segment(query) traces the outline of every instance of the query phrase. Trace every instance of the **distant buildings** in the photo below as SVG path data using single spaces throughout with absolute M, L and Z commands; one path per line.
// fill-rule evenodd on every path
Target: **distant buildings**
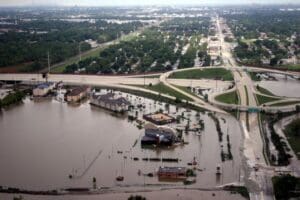
M 171 146 L 177 141 L 177 137 L 176 132 L 172 129 L 168 127 L 157 126 L 153 124 L 150 123 L 145 125 L 145 135 L 142 137 L 141 142 L 142 145 L 154 145 Z
M 66 101 L 69 102 L 77 102 L 86 97 L 87 97 L 87 95 L 89 91 L 89 87 L 87 86 L 80 86 L 78 87 L 77 87 L 69 91 L 66 95 Z
M 55 86 L 55 83 L 50 82 L 47 82 L 37 85 L 37 87 L 33 89 L 33 96 L 38 97 L 46 96 Z
M 114 93 L 106 93 L 108 94 L 98 95 L 94 94 L 91 96 L 90 103 L 93 105 L 101 107 L 112 111 L 119 112 L 123 112 L 128 110 L 131 103 L 128 101 L 123 97 L 119 96 Z

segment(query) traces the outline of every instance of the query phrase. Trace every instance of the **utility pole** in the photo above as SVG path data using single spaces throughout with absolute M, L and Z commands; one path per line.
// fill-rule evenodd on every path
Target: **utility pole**
M 48 73 L 50 73 L 50 59 L 49 50 L 47 54 L 48 62 Z
M 81 61 L 81 42 L 79 42 L 79 61 Z

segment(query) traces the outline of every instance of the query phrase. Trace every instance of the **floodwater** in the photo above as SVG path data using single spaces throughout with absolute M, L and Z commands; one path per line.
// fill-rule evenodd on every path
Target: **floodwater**
M 258 82 L 259 85 L 267 89 L 275 95 L 277 96 L 294 97 L 299 98 L 300 96 L 300 81 L 296 79 L 289 77 L 284 76 L 284 75 L 270 73 L 272 74 L 270 75 L 276 78 L 276 81 L 264 80 Z
M 242 134 L 239 124 L 233 117 L 226 115 L 218 117 L 224 133 L 223 140 L 223 146 L 225 153 L 227 148 L 226 134 L 229 134 L 232 148 L 233 160 L 221 163 L 220 148 L 215 123 L 206 113 L 200 113 L 200 119 L 204 120 L 205 129 L 200 136 L 193 133 L 183 133 L 183 137 L 189 144 L 168 149 L 141 149 L 140 140 L 144 133 L 143 129 L 138 129 L 136 122 L 129 122 L 127 117 L 121 117 L 100 108 L 91 106 L 87 101 L 77 106 L 73 106 L 53 100 L 48 100 L 37 102 L 26 99 L 24 103 L 10 108 L 0 113 L 0 158 L 1 162 L 0 175 L 0 185 L 25 189 L 43 190 L 73 187 L 92 187 L 92 178 L 96 177 L 98 187 L 124 188 L 141 187 L 147 185 L 147 187 L 168 185 L 183 186 L 183 182 L 160 182 L 157 177 L 138 176 L 138 170 L 146 174 L 150 172 L 154 173 L 160 166 L 177 166 L 188 167 L 187 163 L 192 161 L 195 156 L 198 163 L 197 167 L 203 171 L 197 171 L 196 183 L 188 187 L 200 187 L 205 188 L 239 181 L 241 173 L 241 146 Z M 142 103 L 146 104 L 146 111 L 140 111 L 138 116 L 165 108 L 165 103 L 156 103 L 152 100 L 137 97 L 133 95 L 123 94 L 135 105 Z M 170 106 L 169 114 L 175 116 L 184 112 L 184 116 L 191 119 L 191 127 L 199 121 L 194 111 L 189 112 L 181 107 L 176 113 L 176 106 Z M 140 159 L 144 157 L 156 157 L 179 158 L 181 162 L 175 163 L 147 162 Z M 216 165 L 220 163 L 224 171 L 220 178 L 216 177 Z M 185 126 L 188 120 L 183 120 L 180 124 L 172 123 L 171 127 Z M 124 176 L 124 182 L 116 182 L 115 178 L 120 175 Z M 134 161 L 132 157 L 139 157 L 140 161 Z M 70 173 L 75 178 L 69 179 Z M 122 150 L 122 154 L 117 152 Z
M 55 200 L 111 200 L 120 199 L 124 200 L 129 198 L 131 196 L 140 195 L 150 200 L 164 199 L 181 200 L 197 200 L 201 199 L 206 200 L 210 199 L 217 200 L 246 200 L 241 195 L 237 194 L 233 194 L 227 191 L 205 191 L 191 190 L 185 189 L 187 190 L 166 190 L 146 192 L 130 193 L 113 193 L 97 195 L 77 195 L 59 196 L 55 196 Z M 36 200 L 53 200 L 53 196 L 43 196 L 37 195 L 39 196 L 27 195 L 21 195 L 25 199 Z M 2 194 L 4 199 L 13 199 L 13 197 L 19 197 L 20 195 L 7 194 Z

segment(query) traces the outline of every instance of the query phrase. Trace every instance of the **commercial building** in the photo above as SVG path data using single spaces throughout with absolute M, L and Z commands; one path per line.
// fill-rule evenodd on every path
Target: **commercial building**
M 37 87 L 33 89 L 33 96 L 40 97 L 45 96 L 55 87 L 55 83 L 50 82 L 47 82 L 37 85 Z
M 187 178 L 186 171 L 187 173 L 187 169 L 184 167 L 159 167 L 157 174 L 158 174 L 159 179 L 185 179 Z
M 90 104 L 104 108 L 112 111 L 119 112 L 123 112 L 128 110 L 131 103 L 123 97 L 118 95 L 114 93 L 109 93 L 100 95 L 92 94 L 92 95 L 90 99 Z
M 161 126 L 157 126 L 153 124 L 149 123 L 145 125 L 145 135 L 142 137 L 141 142 L 142 145 L 153 145 L 172 146 L 177 140 L 177 136 L 175 130 L 172 129 L 172 128 Z
M 88 86 L 81 86 L 74 88 L 67 93 L 66 96 L 66 101 L 69 102 L 77 102 L 86 97 L 87 97 L 88 93 L 90 89 Z

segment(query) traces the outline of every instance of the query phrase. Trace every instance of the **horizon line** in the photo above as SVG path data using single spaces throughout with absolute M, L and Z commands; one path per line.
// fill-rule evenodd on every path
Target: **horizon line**
M 300 7 L 300 2 L 279 3 L 254 3 L 247 2 L 243 3 L 221 3 L 223 4 L 217 3 L 194 3 L 190 4 L 188 3 L 180 4 L 182 3 L 168 4 L 131 4 L 127 5 L 123 4 L 109 5 L 111 4 L 103 5 L 80 5 L 76 4 L 72 5 L 66 4 L 33 4 L 13 5 L 0 5 L 0 8 L 14 8 L 19 7 L 17 8 L 24 7 L 52 7 L 87 7 L 85 8 L 92 7 L 99 7 L 97 8 L 106 7 L 170 7 L 179 6 L 183 7 L 188 6 L 267 6 L 265 5 L 272 6 L 280 6 L 299 5 Z

